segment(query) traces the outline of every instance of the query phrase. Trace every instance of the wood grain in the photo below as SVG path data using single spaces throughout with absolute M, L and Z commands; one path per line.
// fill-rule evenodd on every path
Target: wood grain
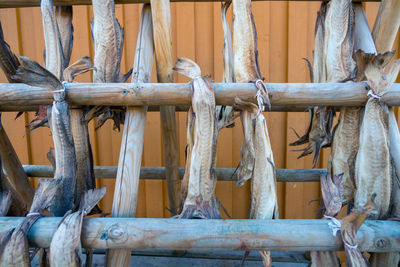
M 283 250 L 290 251 L 313 250 L 343 250 L 343 244 L 339 235 L 333 236 L 327 220 L 198 220 L 188 220 L 129 218 L 86 218 L 83 223 L 82 236 L 82 246 L 88 248 L 121 248 L 144 249 L 186 249 L 199 250 L 203 249 L 216 250 Z M 361 251 L 378 252 L 391 252 L 400 250 L 400 223 L 395 221 L 379 221 L 367 220 L 360 228 L 357 234 L 358 246 Z M 36 247 L 48 247 L 61 217 L 42 217 L 34 224 L 28 234 L 30 245 Z M 24 218 L 8 218 L 2 217 L 0 221 L 0 230 L 4 231 L 16 226 Z
M 142 159 L 147 107 L 129 107 L 126 112 L 125 117 L 124 129 L 123 133 L 118 164 L 118 168 L 115 185 L 111 217 L 135 217 L 138 197 L 139 178 Z M 149 5 L 144 5 L 142 11 L 141 20 L 139 28 L 133 71 L 132 82 L 139 83 L 150 82 L 153 62 L 153 53 L 154 55 L 151 13 L 151 9 Z M 107 251 L 107 266 L 129 266 L 131 253 L 130 249 L 117 249 Z

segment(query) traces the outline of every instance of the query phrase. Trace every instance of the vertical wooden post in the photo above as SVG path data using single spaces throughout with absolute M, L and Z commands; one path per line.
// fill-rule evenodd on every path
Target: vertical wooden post
M 143 148 L 144 136 L 146 120 L 147 107 L 129 107 L 126 113 L 118 166 L 114 195 L 112 210 L 112 217 L 135 217 L 138 195 L 138 189 Z M 151 15 L 151 10 L 149 5 L 143 5 L 142 12 L 134 62 L 132 83 L 145 82 L 150 82 L 151 78 L 154 48 L 153 45 L 153 33 Z M 107 251 L 107 266 L 129 266 L 130 262 L 131 250 L 129 249 L 116 249 Z
M 162 106 L 160 110 L 162 133 L 162 139 L 164 159 L 164 164 L 166 168 L 166 178 L 170 208 L 174 213 L 179 214 L 180 210 L 180 182 L 178 170 L 179 158 L 176 121 L 175 112 L 175 108 L 171 106 Z M 165 83 L 169 83 L 173 82 L 173 70 L 171 26 L 170 7 L 169 0 L 151 0 L 151 4 L 153 21 L 153 31 L 158 82 Z

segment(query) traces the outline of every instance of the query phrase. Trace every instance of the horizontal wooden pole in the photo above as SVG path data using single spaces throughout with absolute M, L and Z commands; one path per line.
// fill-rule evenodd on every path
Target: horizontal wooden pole
M 37 111 L 39 107 L 39 105 L 25 105 L 21 106 L 15 105 L 1 105 L 0 108 L 0 112 L 13 112 L 22 111 L 26 112 L 33 111 Z M 269 110 L 265 110 L 268 112 L 306 112 L 308 107 L 304 106 L 274 106 Z M 186 112 L 189 110 L 189 106 L 175 106 L 175 111 L 178 112 Z M 160 110 L 160 106 L 149 106 L 148 109 L 149 112 L 159 112 Z M 82 106 L 69 106 L 72 108 L 77 108 L 81 110 Z
M 149 106 L 172 105 L 186 106 L 191 104 L 191 83 L 144 83 L 140 84 L 132 83 L 70 83 L 66 84 L 67 100 L 71 105 L 98 105 L 121 106 Z M 273 106 L 312 106 L 319 105 L 342 106 L 364 106 L 367 99 L 366 82 L 355 83 L 349 82 L 347 83 L 266 83 L 270 97 L 270 101 Z M 20 84 L 0 84 L 0 105 L 47 105 L 52 103 L 53 97 L 52 90 Z M 236 96 L 248 101 L 255 101 L 256 89 L 253 83 L 213 83 L 217 105 L 232 105 Z M 400 84 L 394 84 L 389 92 L 382 96 L 381 100 L 392 106 L 400 106 Z
M 332 231 L 328 225 L 329 220 L 205 220 L 170 219 L 120 218 L 86 218 L 83 223 L 82 234 L 82 241 L 83 247 L 104 249 L 109 248 L 156 249 L 184 250 L 188 249 L 195 250 L 262 250 L 309 251 L 344 250 L 340 235 L 333 236 Z M 400 222 L 392 221 L 366 221 L 357 232 L 358 246 L 362 251 L 377 252 L 391 252 L 400 251 Z M 33 226 L 28 234 L 30 245 L 36 247 L 49 247 L 52 237 L 61 218 L 57 217 L 46 217 L 38 220 Z M 9 217 L 0 217 L 0 231 L 5 231 L 14 227 L 23 220 L 23 218 Z
M 0 0 L 0 8 L 10 8 L 27 7 L 31 7 L 40 6 L 40 0 Z M 54 0 L 54 5 L 57 6 L 80 5 L 91 5 L 91 0 Z M 129 4 L 136 3 L 134 4 L 143 3 L 150 3 L 150 0 L 116 0 L 115 3 L 118 4 Z M 221 2 L 218 0 L 171 0 L 171 2 Z M 321 1 L 319 0 L 288 0 L 291 1 L 298 1 L 302 2 L 307 1 Z M 363 0 L 363 2 L 379 2 L 379 0 Z M 269 1 L 283 1 L 281 0 L 266 0 Z M 264 0 L 252 0 L 255 1 L 266 1 Z M 359 1 L 352 1 L 355 2 L 361 2 Z
M 326 173 L 326 169 L 277 169 L 277 182 L 314 182 L 320 180 L 320 175 Z M 23 165 L 26 174 L 30 177 L 53 177 L 53 170 L 51 166 L 43 165 Z M 140 174 L 140 179 L 165 179 L 165 167 L 141 167 Z M 94 169 L 96 178 L 113 178 L 115 179 L 117 171 L 117 166 L 95 166 Z M 216 168 L 215 173 L 219 181 L 236 181 L 236 176 L 234 175 L 235 169 L 231 168 Z M 179 168 L 179 174 L 181 179 L 183 178 L 184 168 Z

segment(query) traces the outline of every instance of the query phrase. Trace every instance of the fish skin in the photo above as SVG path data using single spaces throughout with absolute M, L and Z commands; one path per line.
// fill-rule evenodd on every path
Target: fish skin
M 85 194 L 81 201 L 79 209 L 75 212 L 67 214 L 62 220 L 52 238 L 50 246 L 50 258 L 49 256 L 50 266 L 60 267 L 67 266 L 83 266 L 81 242 L 81 234 L 83 219 L 97 203 L 102 198 L 103 198 L 106 192 L 106 188 L 104 186 L 103 188 L 90 190 Z
M 41 9 L 43 29 L 44 33 L 45 45 L 46 56 L 45 57 L 45 63 L 46 69 L 50 71 L 54 75 L 62 82 L 63 74 L 64 66 L 65 66 L 63 50 L 61 41 L 60 34 L 55 14 L 55 11 L 52 0 L 41 0 Z
M 256 81 L 261 80 L 261 76 L 258 62 L 257 39 L 257 34 L 253 16 L 251 9 L 251 0 L 233 0 L 233 20 L 232 24 L 233 32 L 234 74 L 236 82 L 255 82 L 259 94 L 261 93 L 260 105 L 256 120 L 260 120 L 256 132 L 253 124 L 249 121 L 243 125 L 245 136 L 241 151 L 241 170 L 245 170 L 244 178 L 247 179 L 251 171 L 252 187 L 250 207 L 250 217 L 268 218 L 277 217 L 278 211 L 277 204 L 271 209 L 272 203 L 277 203 L 275 191 L 270 188 L 275 188 L 275 171 L 270 168 L 274 168 L 272 156 L 265 162 L 260 162 L 260 160 L 267 160 L 265 155 L 272 155 L 270 143 L 266 125 L 262 123 L 264 117 L 261 113 L 264 103 L 270 107 L 267 89 L 258 87 Z M 271 261 L 270 254 L 267 250 L 260 252 L 264 266 L 271 266 Z M 256 191 L 258 185 L 262 185 L 264 189 L 269 189 L 271 194 L 268 196 L 263 195 L 265 192 Z M 250 141 L 253 143 L 254 151 L 254 156 L 252 153 Z M 252 137 L 252 141 L 249 140 L 249 135 L 257 135 Z M 251 108 L 249 112 L 254 112 Z M 259 165 L 264 167 L 259 169 Z M 247 116 L 245 111 L 244 116 Z
M 11 51 L 10 47 L 6 41 L 5 43 L 2 27 L 0 21 L 0 67 L 3 71 L 7 79 L 10 83 L 15 81 L 10 77 L 15 74 L 17 70 L 19 65 L 19 61 L 16 55 Z
M 67 68 L 69 64 L 72 52 L 73 42 L 73 33 L 74 29 L 72 23 L 73 11 L 72 6 L 55 6 L 55 15 L 60 35 L 62 47 L 64 58 L 64 68 Z
M 381 219 L 385 218 L 389 215 L 392 187 L 392 172 L 391 159 L 389 151 L 388 119 L 387 106 L 378 99 L 371 96 L 367 102 L 361 127 L 360 134 L 360 146 L 356 161 L 355 180 L 356 184 L 355 203 L 356 206 L 364 206 L 374 193 L 376 194 L 375 205 L 369 215 L 369 219 Z M 376 55 L 368 54 L 364 56 L 368 61 L 365 71 L 367 82 L 371 90 L 374 94 L 379 96 L 389 91 L 397 76 L 400 69 L 400 59 L 397 59 L 388 64 L 394 53 L 385 53 Z
M 207 77 L 201 77 L 201 73 L 200 69 L 196 63 L 186 58 L 179 58 L 174 70 L 179 73 L 185 75 L 192 79 L 193 88 L 192 99 L 192 108 L 194 115 L 193 142 L 193 149 L 190 156 L 190 169 L 188 183 L 188 191 L 182 211 L 178 218 L 202 218 L 217 219 L 221 218 L 216 201 L 215 193 L 216 177 L 214 173 L 216 152 L 216 145 L 217 129 L 215 111 L 215 97 L 211 82 Z
M 0 266 L 30 266 L 29 247 L 27 236 L 26 236 L 33 224 L 42 216 L 42 212 L 48 208 L 56 192 L 59 185 L 59 181 L 52 179 L 40 179 L 39 184 L 35 192 L 35 195 L 30 210 L 30 214 L 15 228 L 9 231 L 3 238 L 0 245 Z
M 58 193 L 55 198 L 51 210 L 55 216 L 62 216 L 73 207 L 74 203 L 75 189 L 75 175 L 76 163 L 74 143 L 71 131 L 69 106 L 66 101 L 54 101 L 52 107 L 50 107 L 48 112 L 50 125 L 52 132 L 54 143 L 56 164 L 56 168 L 54 176 L 54 179 L 58 179 L 63 180 Z

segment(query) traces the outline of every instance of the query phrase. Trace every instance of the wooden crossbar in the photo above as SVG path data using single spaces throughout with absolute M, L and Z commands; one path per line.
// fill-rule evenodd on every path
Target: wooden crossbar
M 327 173 L 326 169 L 277 169 L 276 174 L 276 178 L 278 182 L 311 182 L 320 181 L 320 176 Z M 45 165 L 23 165 L 24 170 L 29 177 L 53 177 L 53 170 L 51 166 Z M 165 179 L 165 167 L 141 167 L 140 174 L 140 179 Z M 95 166 L 94 170 L 96 178 L 102 178 L 115 179 L 117 172 L 117 166 Z M 216 168 L 214 171 L 219 181 L 236 181 L 235 168 Z M 179 175 L 182 180 L 184 173 L 184 168 L 180 167 L 179 170 Z
M 184 250 L 188 249 L 197 250 L 275 250 L 298 251 L 305 250 L 309 251 L 318 250 L 344 250 L 340 235 L 333 236 L 332 231 L 328 224 L 330 220 L 294 220 L 290 219 L 282 220 L 206 220 L 172 219 L 118 218 L 88 218 L 84 220 L 82 231 L 82 241 L 83 247 L 104 249 L 109 248 L 154 249 Z M 391 252 L 400 251 L 400 222 L 392 221 L 367 221 L 361 227 L 357 234 L 358 246 L 362 251 L 377 252 Z M 27 236 L 32 247 L 49 247 L 53 235 L 61 219 L 60 217 L 46 217 L 38 220 L 32 227 Z M 2 217 L 0 221 L 0 231 L 5 231 L 17 226 L 24 218 Z
M 33 7 L 40 6 L 40 0 L 0 0 L 0 8 L 12 8 L 29 7 Z M 91 0 L 54 0 L 54 6 L 59 6 L 80 5 L 91 5 Z M 133 4 L 146 3 L 150 3 L 150 0 L 116 0 L 115 3 L 118 4 Z M 219 2 L 221 1 L 215 0 L 171 0 L 171 2 Z M 380 2 L 380 0 L 363 0 L 361 1 L 353 1 L 356 2 Z M 302 2 L 309 1 L 321 1 L 319 0 L 288 0 L 291 1 L 298 1 Z M 284 1 L 282 0 L 252 0 L 255 1 Z M 326 1 L 328 0 L 323 0 Z
M 67 101 L 72 105 L 97 105 L 120 106 L 154 106 L 177 105 L 186 106 L 191 104 L 191 83 L 91 83 L 70 83 L 65 85 Z M 364 106 L 367 100 L 367 86 L 366 82 L 355 83 L 350 82 L 346 83 L 266 83 L 269 93 L 270 101 L 273 106 L 289 106 L 287 107 L 324 105 L 335 106 Z M 20 84 L 0 84 L 0 105 L 16 106 L 21 105 L 50 105 L 53 100 L 52 90 Z M 232 105 L 236 96 L 243 100 L 255 102 L 256 88 L 253 83 L 213 83 L 216 101 L 217 105 Z M 382 96 L 381 100 L 390 106 L 400 106 L 400 83 L 392 85 L 391 90 Z

